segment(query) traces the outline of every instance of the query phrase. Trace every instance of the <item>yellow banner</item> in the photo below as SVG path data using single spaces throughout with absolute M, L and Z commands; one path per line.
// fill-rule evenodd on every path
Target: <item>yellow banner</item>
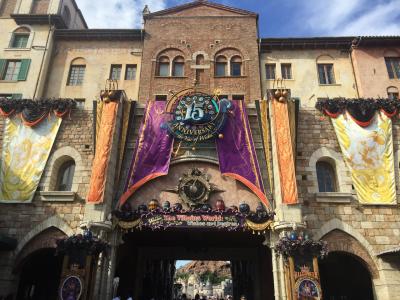
M 390 119 L 383 113 L 377 113 L 369 126 L 363 128 L 355 122 L 347 112 L 335 118 L 331 118 L 346 164 L 350 170 L 353 183 L 357 193 L 359 202 L 365 204 L 396 204 L 396 196 L 394 166 L 392 132 L 392 124 Z
M 24 203 L 31 202 L 38 185 L 62 120 L 63 119 L 53 116 L 45 119 L 34 127 L 24 126 L 19 117 L 7 118 L 4 133 L 2 154 L 0 168 L 0 202 L 5 203 Z

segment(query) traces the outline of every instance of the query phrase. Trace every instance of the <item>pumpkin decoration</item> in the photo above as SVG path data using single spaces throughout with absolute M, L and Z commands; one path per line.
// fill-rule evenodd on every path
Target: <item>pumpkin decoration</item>
M 240 203 L 239 207 L 239 211 L 244 214 L 248 214 L 250 212 L 250 208 L 248 204 L 244 202 Z
M 152 199 L 149 203 L 148 207 L 149 207 L 150 210 L 154 210 L 158 208 L 159 207 L 159 203 L 157 199 Z

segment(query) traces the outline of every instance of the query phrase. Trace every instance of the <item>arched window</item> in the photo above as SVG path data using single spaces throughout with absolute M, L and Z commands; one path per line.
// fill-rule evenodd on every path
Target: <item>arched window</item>
M 320 192 L 335 192 L 337 191 L 336 186 L 336 180 L 335 171 L 331 163 L 330 163 L 326 161 L 318 161 L 316 164 L 318 185 L 319 191 Z
M 50 1 L 51 0 L 33 0 L 31 8 L 31 14 L 47 14 Z
M 200 65 L 204 64 L 204 55 L 200 54 L 196 56 L 196 65 Z
M 67 85 L 72 86 L 82 85 L 83 83 L 86 66 L 85 61 L 83 58 L 75 58 L 71 63 L 69 74 L 67 82 Z
M 242 68 L 242 60 L 240 56 L 235 56 L 231 58 L 230 67 L 231 76 L 241 76 L 242 74 L 241 70 Z
M 75 163 L 73 160 L 69 160 L 65 162 L 64 162 L 59 169 L 57 180 L 56 190 L 61 191 L 71 191 L 72 189 L 72 184 L 74 175 L 75 167 Z
M 172 76 L 177 77 L 183 77 L 184 75 L 184 58 L 181 56 L 177 56 L 173 61 L 173 63 Z
M 13 32 L 12 37 L 10 43 L 10 48 L 28 48 L 28 43 L 31 32 L 30 31 L 27 27 L 19 27 Z
M 393 99 L 394 100 L 399 99 L 399 91 L 397 87 L 391 86 L 392 87 L 388 87 L 387 90 L 388 97 L 389 99 Z
M 227 60 L 225 56 L 224 56 L 221 55 L 216 58 L 215 71 L 215 75 L 218 76 L 226 76 L 227 74 Z
M 157 76 L 161 76 L 166 77 L 170 75 L 170 65 L 169 58 L 165 56 L 161 56 L 158 61 L 158 65 Z

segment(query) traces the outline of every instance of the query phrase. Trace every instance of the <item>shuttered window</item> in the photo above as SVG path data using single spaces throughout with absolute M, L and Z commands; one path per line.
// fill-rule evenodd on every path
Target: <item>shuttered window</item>
M 31 60 L 30 59 L 14 60 L 8 60 L 0 59 L 0 79 L 2 80 L 17 81 L 25 81 L 27 78 Z

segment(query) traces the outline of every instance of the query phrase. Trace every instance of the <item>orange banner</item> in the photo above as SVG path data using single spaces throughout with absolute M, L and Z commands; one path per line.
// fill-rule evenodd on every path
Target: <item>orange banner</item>
M 282 198 L 282 202 L 286 204 L 295 204 L 298 202 L 297 185 L 296 181 L 294 160 L 292 144 L 292 139 L 290 131 L 290 124 L 288 114 L 288 109 L 287 102 L 280 102 L 276 100 L 272 100 L 274 120 L 275 136 L 280 177 L 280 182 Z
M 96 151 L 93 162 L 92 171 L 89 188 L 89 192 L 87 198 L 87 202 L 92 203 L 101 203 L 104 199 L 107 172 L 114 133 L 118 103 L 116 102 L 109 102 L 103 104 L 100 124 L 97 136 Z

